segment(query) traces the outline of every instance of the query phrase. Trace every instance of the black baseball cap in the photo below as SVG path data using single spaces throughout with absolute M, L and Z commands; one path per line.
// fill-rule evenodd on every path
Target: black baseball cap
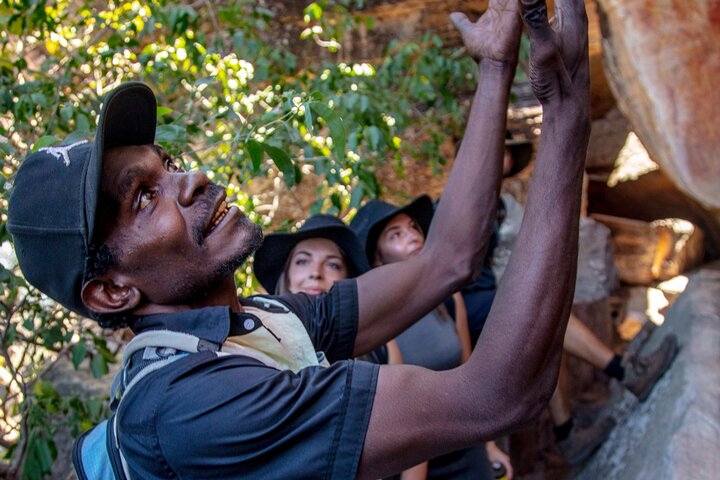
M 154 144 L 157 110 L 155 95 L 147 85 L 137 82 L 127 82 L 112 90 L 104 99 L 94 140 L 40 149 L 26 157 L 17 172 L 9 202 L 7 227 L 12 236 L 20 267 L 27 280 L 41 291 L 67 308 L 85 316 L 94 317 L 82 301 L 80 294 L 90 256 L 90 247 L 93 237 L 102 170 L 103 151 L 109 147 Z
M 429 196 L 421 195 L 405 206 L 396 206 L 384 201 L 376 199 L 371 200 L 358 210 L 349 227 L 354 231 L 364 248 L 368 261 L 372 263 L 374 259 L 377 241 L 380 234 L 390 220 L 398 214 L 404 213 L 413 218 L 421 229 L 425 237 L 427 237 L 433 214 L 433 203 Z
M 369 270 L 369 265 L 362 247 L 353 231 L 340 219 L 331 215 L 319 214 L 311 217 L 295 232 L 280 232 L 266 235 L 262 245 L 255 253 L 253 266 L 255 275 L 267 292 L 276 294 L 278 281 L 285 267 L 287 260 L 295 246 L 303 240 L 311 238 L 323 238 L 333 241 L 342 251 L 346 257 L 352 274 L 359 275 Z

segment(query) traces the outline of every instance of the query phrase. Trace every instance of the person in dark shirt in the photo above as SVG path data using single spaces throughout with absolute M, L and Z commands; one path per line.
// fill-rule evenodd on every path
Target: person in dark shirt
M 225 190 L 198 171 L 183 172 L 169 155 L 154 145 L 157 107 L 152 90 L 140 83 L 123 84 L 105 98 L 94 141 L 39 150 L 26 158 L 16 176 L 10 200 L 7 227 L 12 234 L 20 266 L 29 282 L 68 308 L 114 328 L 127 324 L 139 336 L 162 328 L 194 335 L 199 350 L 143 377 L 134 377 L 141 365 L 164 353 L 151 345 L 128 358 L 128 378 L 137 385 L 125 395 L 117 413 L 120 447 L 133 478 L 380 478 L 430 458 L 476 444 L 525 424 L 542 411 L 556 384 L 562 341 L 574 287 L 581 181 L 590 127 L 586 14 L 581 0 L 557 0 L 555 13 L 563 18 L 550 26 L 544 1 L 491 0 L 488 10 L 476 23 L 457 13 L 451 15 L 469 53 L 478 63 L 478 84 L 464 138 L 423 251 L 412 259 L 374 269 L 354 279 L 337 282 L 327 295 L 238 298 L 233 273 L 262 241 L 261 230 L 225 200 Z M 397 335 L 476 275 L 491 231 L 500 178 L 509 89 L 516 67 L 522 20 L 531 38 L 530 75 L 532 86 L 543 107 L 543 129 L 524 224 L 503 281 L 476 351 L 464 365 L 441 373 L 410 365 L 380 366 L 346 359 L 371 351 Z M 541 285 L 550 276 L 558 287 L 548 292 Z

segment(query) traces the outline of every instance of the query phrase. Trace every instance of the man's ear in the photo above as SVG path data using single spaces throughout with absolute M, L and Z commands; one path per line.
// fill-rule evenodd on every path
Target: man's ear
M 82 288 L 81 293 L 81 297 L 85 305 L 92 311 L 103 314 L 116 313 L 132 310 L 140 303 L 142 295 L 140 291 L 136 287 L 117 284 L 112 278 L 104 277 L 99 277 L 85 283 Z

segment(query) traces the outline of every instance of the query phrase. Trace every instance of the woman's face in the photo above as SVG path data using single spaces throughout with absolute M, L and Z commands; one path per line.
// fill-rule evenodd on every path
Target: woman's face
M 288 290 L 292 293 L 305 293 L 314 295 L 326 292 L 330 289 L 335 281 L 346 279 L 349 275 L 347 266 L 340 250 L 333 241 L 322 238 L 313 238 L 300 241 L 292 251 L 287 273 Z

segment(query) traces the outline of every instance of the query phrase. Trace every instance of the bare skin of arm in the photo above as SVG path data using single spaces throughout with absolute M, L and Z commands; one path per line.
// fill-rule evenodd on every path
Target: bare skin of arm
M 408 365 L 380 367 L 377 388 L 358 474 L 358 478 L 378 478 L 437 455 L 495 438 L 531 420 L 545 408 L 556 384 L 562 346 L 574 288 L 582 175 L 589 134 L 589 92 L 587 50 L 587 21 L 583 0 L 556 0 L 555 22 L 548 23 L 545 2 L 541 0 L 491 2 L 491 8 L 513 10 L 520 2 L 522 15 L 531 39 L 530 74 L 531 85 L 543 108 L 543 127 L 526 213 L 517 242 L 482 335 L 469 361 L 452 371 L 436 372 Z M 455 236 L 458 229 L 464 233 L 462 225 L 454 229 L 442 222 L 443 229 L 434 229 L 435 235 Z M 473 212 L 476 192 L 466 198 L 474 205 L 457 211 Z M 477 225 L 483 221 L 465 218 L 460 223 Z M 487 81 L 481 60 L 481 86 Z M 545 289 L 549 277 L 558 288 Z M 506 117 L 494 110 L 484 114 Z M 501 144 L 503 134 L 491 142 Z M 472 177 L 469 167 L 460 171 Z M 487 30 L 486 35 L 503 36 Z
M 467 283 L 479 271 L 493 226 L 500 184 L 509 91 L 516 65 L 521 22 L 515 8 L 516 0 L 492 0 L 487 12 L 474 24 L 460 13 L 451 14 L 451 19 L 461 33 L 468 52 L 479 63 L 479 78 L 464 137 L 422 251 L 417 257 L 371 270 L 358 278 L 359 324 L 355 347 L 355 355 L 361 354 L 396 336 Z

